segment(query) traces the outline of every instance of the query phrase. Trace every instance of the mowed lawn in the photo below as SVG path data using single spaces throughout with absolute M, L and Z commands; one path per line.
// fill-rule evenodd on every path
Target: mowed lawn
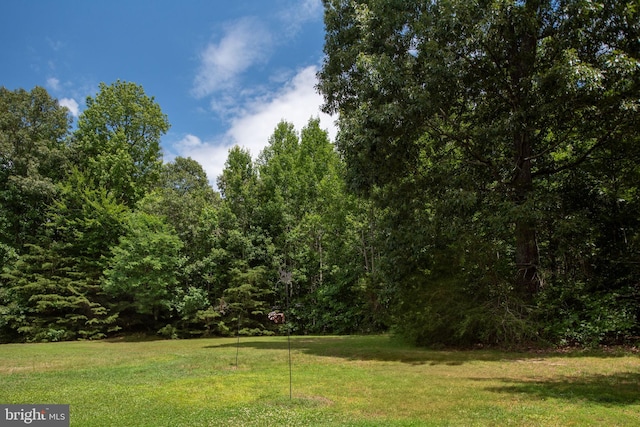
M 238 347 L 235 338 L 136 342 L 114 341 L 0 345 L 0 403 L 27 403 L 70 404 L 72 426 L 302 426 L 324 425 L 347 426 L 423 426 L 434 425 L 611 426 L 640 426 L 640 356 L 627 352 L 512 353 L 489 350 L 459 351 L 438 351 L 415 348 L 398 342 L 388 336 L 348 336 L 344 337 L 291 337 L 292 400 L 290 394 L 287 337 L 241 337 Z

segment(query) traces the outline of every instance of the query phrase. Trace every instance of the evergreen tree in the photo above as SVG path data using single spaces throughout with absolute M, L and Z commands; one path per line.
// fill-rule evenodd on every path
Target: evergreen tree
M 107 299 L 101 289 L 101 279 L 104 260 L 111 246 L 116 243 L 123 228 L 123 223 L 127 210 L 105 191 L 92 189 L 81 174 L 75 171 L 65 183 L 60 185 L 59 195 L 46 214 L 46 226 L 36 235 L 38 244 L 31 244 L 12 269 L 2 275 L 5 286 L 2 298 L 8 310 L 4 326 L 20 335 L 5 334 L 26 341 L 77 339 L 75 338 L 100 338 L 117 329 L 115 322 L 117 314 L 109 312 Z

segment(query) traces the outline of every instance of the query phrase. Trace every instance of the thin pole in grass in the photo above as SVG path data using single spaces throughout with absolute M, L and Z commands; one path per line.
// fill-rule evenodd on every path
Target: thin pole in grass
M 279 272 L 280 276 L 280 281 L 285 285 L 286 301 L 286 316 L 283 316 L 283 321 L 285 325 L 287 330 L 288 352 L 289 374 L 289 382 L 290 400 L 292 400 L 292 368 L 291 347 L 291 343 L 290 336 L 291 328 L 289 322 L 286 317 L 288 317 L 290 317 L 290 297 L 292 278 L 292 272 L 281 268 Z
M 291 349 L 290 330 L 291 330 L 289 322 L 285 319 L 285 324 L 287 329 L 288 351 L 289 374 L 289 378 L 290 400 L 292 400 L 292 368 Z M 290 273 L 289 276 L 289 283 L 285 285 L 286 290 L 287 294 L 286 302 L 287 308 L 287 317 L 289 314 L 289 295 Z
M 239 332 L 240 332 L 241 313 L 238 313 L 237 333 L 236 355 L 235 368 L 237 371 L 238 367 L 239 346 L 240 342 L 240 336 Z

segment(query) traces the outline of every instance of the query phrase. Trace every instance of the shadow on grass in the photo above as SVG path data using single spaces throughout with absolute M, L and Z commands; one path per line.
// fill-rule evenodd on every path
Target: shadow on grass
M 486 390 L 498 393 L 521 394 L 531 395 L 543 399 L 559 399 L 574 402 L 590 402 L 605 405 L 631 405 L 640 403 L 640 373 L 630 373 L 617 373 L 610 375 L 593 375 L 577 377 L 564 377 L 559 379 L 537 380 L 529 381 L 525 380 L 501 379 L 508 385 L 497 387 L 490 387 Z
M 103 340 L 104 342 L 113 343 L 132 343 L 145 342 L 160 341 L 167 340 L 167 338 L 154 334 L 135 333 L 133 334 L 129 334 L 111 337 Z
M 454 366 L 476 361 L 511 361 L 531 359 L 539 359 L 546 356 L 555 357 L 573 357 L 588 356 L 611 357 L 621 356 L 624 354 L 599 354 L 578 352 L 541 354 L 536 352 L 508 352 L 496 350 L 433 350 L 415 347 L 407 344 L 388 336 L 350 336 L 308 337 L 297 336 L 291 338 L 291 346 L 293 350 L 316 356 L 343 358 L 347 360 L 400 362 L 415 365 L 445 365 Z M 285 337 L 265 339 L 250 337 L 241 338 L 239 348 L 253 348 L 261 350 L 288 350 L 288 344 Z M 209 346 L 205 348 L 213 348 L 236 347 L 236 342 L 218 345 Z

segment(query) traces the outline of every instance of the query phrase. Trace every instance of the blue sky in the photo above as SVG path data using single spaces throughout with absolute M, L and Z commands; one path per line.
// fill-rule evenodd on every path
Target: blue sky
M 321 0 L 183 0 L 179 1 L 159 0 L 3 0 L 0 30 L 0 48 L 4 57 L 0 73 L 0 85 L 10 89 L 44 87 L 76 116 L 81 113 L 87 96 L 95 96 L 100 82 L 111 83 L 119 79 L 134 82 L 143 87 L 147 95 L 155 97 L 173 127 L 162 139 L 165 162 L 177 156 L 191 157 L 203 165 L 211 182 L 221 173 L 229 148 L 236 144 L 249 149 L 255 158 L 266 144 L 277 123 L 283 119 L 293 123 L 299 131 L 311 117 L 319 117 L 333 140 L 336 132 L 334 120 L 318 111 L 323 98 L 315 92 L 316 74 L 322 64 L 324 35 Z

